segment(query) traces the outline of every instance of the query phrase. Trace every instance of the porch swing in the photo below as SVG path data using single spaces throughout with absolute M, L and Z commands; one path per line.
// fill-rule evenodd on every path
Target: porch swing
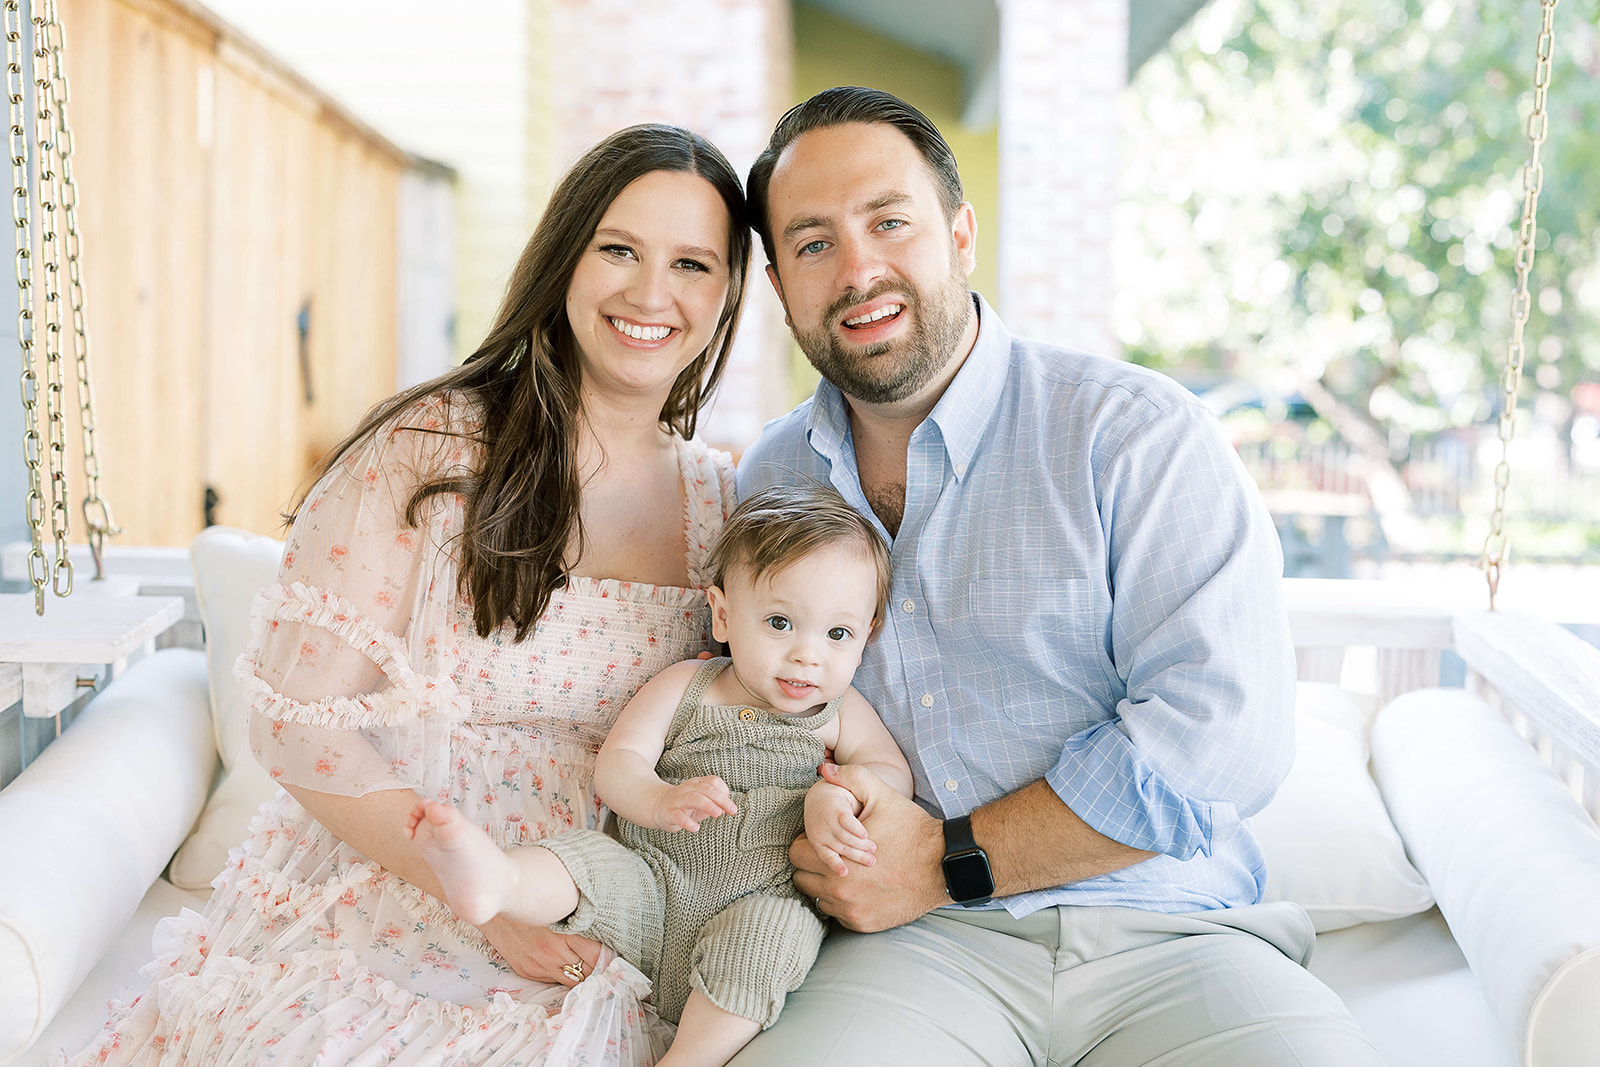
M 1515 255 L 1512 330 L 1501 374 L 1500 457 L 1495 470 L 1493 512 L 1480 559 L 1488 590 L 1488 611 L 1463 611 L 1371 597 L 1375 583 L 1286 579 L 1299 676 L 1303 683 L 1341 683 L 1353 652 L 1372 654 L 1370 706 L 1379 710 L 1365 721 L 1371 770 L 1389 814 L 1508 1042 L 1483 1062 L 1500 1062 L 1508 1052 L 1523 1067 L 1577 1067 L 1600 1063 L 1600 650 L 1546 619 L 1497 611 L 1497 597 L 1510 543 L 1505 529 L 1510 450 L 1523 368 L 1539 195 L 1543 184 L 1541 150 L 1548 128 L 1546 101 L 1553 59 L 1555 0 L 1541 0 L 1532 107 L 1526 126 L 1530 155 L 1523 169 L 1524 198 Z M 1446 652 L 1465 664 L 1465 689 L 1438 688 Z M 1372 1020 L 1362 1018 L 1360 995 L 1325 976 L 1375 1037 Z M 1319 937 L 1318 950 L 1333 949 L 1332 972 L 1341 974 L 1340 934 Z M 1436 1062 L 1464 1063 L 1465 1048 Z M 1353 938 L 1355 952 L 1376 944 Z
M 1494 514 L 1481 558 L 1490 593 L 1487 612 L 1413 603 L 1386 583 L 1297 579 L 1285 582 L 1302 691 L 1300 756 L 1275 806 L 1305 801 L 1283 825 L 1322 865 L 1315 886 L 1272 884 L 1277 857 L 1269 848 L 1269 893 L 1304 903 L 1320 930 L 1312 968 L 1343 998 L 1389 1062 L 1460 1067 L 1594 1067 L 1600 1057 L 1600 652 L 1548 620 L 1496 610 L 1506 553 L 1506 493 L 1529 300 L 1556 0 L 1542 0 L 1511 339 L 1505 364 Z M 206 630 L 206 654 L 175 648 L 147 657 L 95 699 L 89 713 L 0 797 L 0 1065 L 42 1063 L 55 1047 L 81 1048 L 101 1024 L 105 999 L 133 982 L 159 918 L 203 904 L 208 876 L 179 877 L 180 861 L 208 835 L 226 851 L 257 802 L 227 735 L 242 729 L 230 686 L 231 660 L 246 639 L 249 598 L 276 568 L 276 542 L 207 533 L 191 551 Z M 1391 872 L 1367 876 L 1366 838 L 1325 829 L 1363 803 L 1394 841 L 1395 862 L 1412 876 L 1399 900 L 1376 885 Z M 18 0 L 5 0 L 14 157 L 19 143 L 23 53 Z M 42 470 L 30 491 L 32 609 L 44 596 Z M 1350 751 L 1337 786 L 1303 766 L 1323 742 Z M 53 0 L 35 0 L 52 44 L 49 93 L 61 60 Z M 46 412 L 56 433 L 50 384 L 61 378 L 46 328 Z M 1465 664 L 1465 688 L 1439 687 L 1447 654 Z M 64 858 L 24 871 L 18 857 Z M 52 500 L 62 499 L 52 465 Z
M 64 38 L 55 0 L 33 0 L 25 17 L 20 0 L 4 0 L 3 10 L 17 292 L 17 332 L 22 365 L 23 457 L 28 474 L 24 508 L 30 539 L 25 569 L 32 592 L 30 614 L 27 594 L 0 596 L 0 710 L 21 701 L 26 719 L 54 719 L 54 735 L 60 736 L 63 712 L 104 681 L 117 676 L 133 656 L 183 616 L 181 601 L 126 595 L 138 591 L 135 584 L 105 585 L 104 549 L 107 537 L 121 532 L 101 491 L 96 416 L 81 264 L 72 132 L 67 114 L 69 94 L 63 59 Z M 62 332 L 65 305 L 69 303 L 86 492 L 81 504 L 98 594 L 90 604 L 62 604 L 50 619 L 44 619 L 47 589 L 63 600 L 73 593 L 76 574 L 67 543 L 70 530 Z M 54 557 L 47 561 L 43 548 L 47 500 Z M 34 294 L 35 253 L 42 272 L 42 294 Z M 43 304 L 43 336 L 36 334 L 36 301 Z M 32 139 L 26 104 L 32 95 Z

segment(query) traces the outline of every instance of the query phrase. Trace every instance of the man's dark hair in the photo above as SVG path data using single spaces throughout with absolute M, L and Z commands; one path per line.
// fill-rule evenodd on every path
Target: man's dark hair
M 849 86 L 826 89 L 788 111 L 777 124 L 767 147 L 752 165 L 747 182 L 750 215 L 769 262 L 775 262 L 767 196 L 771 177 L 780 154 L 802 135 L 814 130 L 853 123 L 888 124 L 902 132 L 919 151 L 933 174 L 946 220 L 951 219 L 964 199 L 955 156 L 935 125 L 916 108 L 887 92 L 869 88 Z

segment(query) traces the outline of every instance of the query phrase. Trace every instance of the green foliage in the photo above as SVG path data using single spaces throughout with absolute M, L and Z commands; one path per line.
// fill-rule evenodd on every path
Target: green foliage
M 1531 0 L 1335 0 L 1303 5 L 1290 0 L 1218 0 L 1134 85 L 1128 123 L 1125 205 L 1119 221 L 1119 269 L 1131 294 L 1118 303 L 1119 330 L 1130 358 L 1155 366 L 1216 368 L 1264 379 L 1320 378 L 1334 395 L 1386 433 L 1425 434 L 1481 420 L 1498 408 L 1499 370 L 1510 334 L 1513 251 L 1520 215 L 1539 5 Z M 1600 0 L 1563 0 L 1558 10 L 1528 339 L 1526 396 L 1543 391 L 1540 412 L 1566 420 L 1573 384 L 1600 378 Z

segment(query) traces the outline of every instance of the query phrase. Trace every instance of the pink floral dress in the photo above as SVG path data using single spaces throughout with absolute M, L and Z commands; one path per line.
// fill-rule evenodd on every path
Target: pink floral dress
M 252 740 L 258 757 L 280 781 L 347 795 L 404 787 L 451 802 L 505 846 L 596 824 L 602 811 L 591 785 L 594 755 L 620 709 L 647 678 L 711 645 L 704 556 L 733 503 L 732 460 L 695 442 L 678 441 L 690 589 L 576 577 L 555 594 L 531 636 L 519 644 L 509 626 L 482 639 L 473 630 L 470 604 L 457 594 L 453 540 L 462 523 L 461 498 L 448 493 L 422 505 L 415 528 L 404 521 L 409 494 L 423 476 L 472 471 L 476 448 L 454 432 L 472 428 L 461 407 L 433 397 L 407 411 L 319 482 L 295 523 L 277 586 L 262 592 L 255 605 L 256 640 L 236 671 L 252 692 Z M 189 911 L 162 924 L 145 993 L 115 1010 L 109 1027 L 73 1064 L 649 1064 L 672 1032 L 646 1001 L 650 983 L 629 964 L 607 954 L 598 972 L 574 989 L 523 980 L 505 966 L 477 929 L 455 919 L 446 907 L 344 845 L 282 792 L 252 823 L 252 836 L 232 854 L 202 915 Z

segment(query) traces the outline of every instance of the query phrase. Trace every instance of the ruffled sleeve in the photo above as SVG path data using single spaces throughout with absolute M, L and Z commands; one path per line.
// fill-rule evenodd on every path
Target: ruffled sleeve
M 689 537 L 689 574 L 692 587 L 703 589 L 713 583 L 707 564 L 709 553 L 727 518 L 736 505 L 735 466 L 731 454 L 710 447 L 698 440 L 680 440 L 680 467 L 685 488 Z
M 432 396 L 400 413 L 325 475 L 304 502 L 289 538 L 278 582 L 257 596 L 252 615 L 253 641 L 234 669 L 251 700 L 251 746 L 275 780 L 319 791 L 356 796 L 382 789 L 409 788 L 440 796 L 449 774 L 449 733 L 466 711 L 452 675 L 459 638 L 454 540 L 461 523 L 461 499 L 452 493 L 433 495 L 419 510 L 416 527 L 406 523 L 406 507 L 416 487 L 439 476 L 470 475 L 475 456 L 470 421 L 449 401 Z

